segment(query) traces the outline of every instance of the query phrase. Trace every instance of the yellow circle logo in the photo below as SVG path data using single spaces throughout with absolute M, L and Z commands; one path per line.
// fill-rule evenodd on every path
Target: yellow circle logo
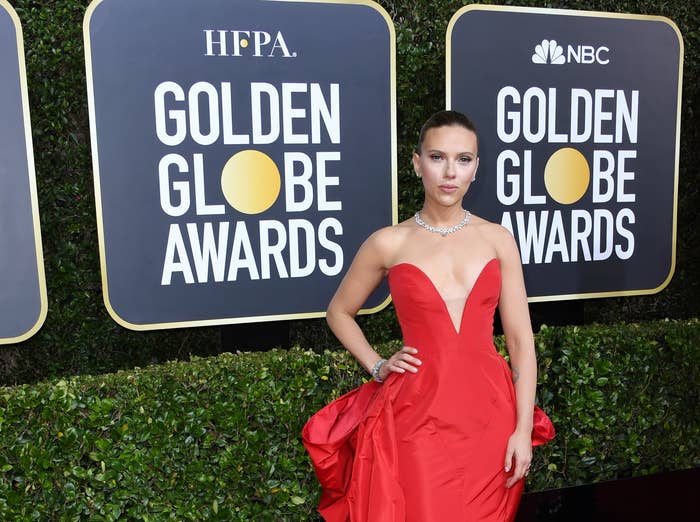
M 558 150 L 551 155 L 545 166 L 544 178 L 546 190 L 555 201 L 562 204 L 571 204 L 581 199 L 587 190 L 590 180 L 590 168 L 584 156 L 576 149 L 567 147 Z
M 241 213 L 250 214 L 257 214 L 263 212 L 271 207 L 277 199 L 281 186 L 281 177 L 277 166 L 271 158 L 264 153 L 254 150 L 244 150 L 233 155 L 227 162 L 222 170 L 221 185 L 223 194 L 229 204 Z

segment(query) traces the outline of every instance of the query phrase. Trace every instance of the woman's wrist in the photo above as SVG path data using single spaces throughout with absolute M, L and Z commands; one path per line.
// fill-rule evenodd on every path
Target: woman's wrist
M 376 361 L 370 370 L 370 373 L 373 379 L 377 382 L 381 383 L 385 380 L 381 376 L 381 370 L 383 366 L 387 363 L 387 359 L 381 358 Z
M 533 429 L 533 425 L 530 421 L 530 423 L 516 424 L 515 432 L 517 432 L 525 434 L 531 434 Z

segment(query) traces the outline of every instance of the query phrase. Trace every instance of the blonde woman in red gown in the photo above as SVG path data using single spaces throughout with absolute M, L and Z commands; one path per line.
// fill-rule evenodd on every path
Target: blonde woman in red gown
M 323 489 L 319 511 L 327 522 L 497 522 L 514 520 L 534 446 L 552 438 L 555 432 L 547 416 L 535 406 L 536 359 L 520 257 L 513 236 L 504 228 L 469 213 L 462 206 L 463 198 L 475 178 L 479 164 L 477 135 L 470 120 L 456 111 L 442 111 L 432 116 L 422 127 L 417 150 L 413 155 L 413 166 L 425 189 L 424 207 L 411 219 L 373 233 L 361 247 L 328 308 L 327 321 L 335 335 L 374 379 L 327 405 L 309 420 L 302 434 Z M 383 278 L 387 277 L 405 345 L 386 361 L 371 347 L 355 320 L 354 316 Z M 510 360 L 510 368 L 493 345 L 493 314 L 498 306 Z

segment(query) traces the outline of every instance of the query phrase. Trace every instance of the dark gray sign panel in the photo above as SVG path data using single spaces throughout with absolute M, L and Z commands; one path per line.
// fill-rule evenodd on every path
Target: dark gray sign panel
M 34 167 L 21 26 L 15 11 L 5 0 L 0 0 L 0 344 L 21 342 L 36 333 L 43 323 L 47 312 L 47 299 L 44 273 Z
M 104 300 L 112 317 L 121 325 L 137 330 L 322 316 L 358 247 L 372 231 L 397 222 L 395 149 L 394 30 L 388 15 L 373 2 L 182 0 L 95 0 L 86 11 L 84 31 Z M 388 303 L 388 290 L 384 285 L 369 298 L 366 311 L 376 311 Z
M 480 172 L 465 201 L 472 211 L 511 229 L 519 245 L 530 301 L 655 293 L 666 287 L 675 267 L 676 218 L 683 42 L 677 27 L 667 18 L 624 14 L 487 6 L 467 6 L 454 15 L 447 32 L 447 106 L 471 115 L 480 131 Z

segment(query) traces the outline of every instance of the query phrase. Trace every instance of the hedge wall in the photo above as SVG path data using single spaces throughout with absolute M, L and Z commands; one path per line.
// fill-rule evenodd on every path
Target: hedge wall
M 0 389 L 0 520 L 242 520 L 288 521 L 315 520 L 319 489 L 309 461 L 300 442 L 300 431 L 308 416 L 330 400 L 360 383 L 363 376 L 347 352 L 330 351 L 320 354 L 296 348 L 290 351 L 232 354 L 160 365 L 102 376 L 87 376 Z M 543 328 L 536 336 L 539 365 L 539 403 L 549 414 L 559 432 L 554 441 L 537 450 L 527 486 L 530 491 L 700 466 L 700 320 L 597 326 Z M 382 351 L 391 352 L 396 346 L 382 345 Z
M 42 329 L 32 339 L 16 345 L 0 346 L 0 383 L 9 384 L 35 381 L 54 376 L 104 372 L 197 354 L 208 355 L 222 351 L 219 328 L 205 328 L 144 333 L 126 331 L 108 317 L 102 302 L 90 154 L 82 33 L 82 21 L 88 0 L 10 0 L 23 24 L 30 105 L 49 301 L 48 317 Z M 700 88 L 698 83 L 700 4 L 683 0 L 505 1 L 499 3 L 663 15 L 674 20 L 684 35 L 685 45 L 677 270 L 669 288 L 654 296 L 586 301 L 585 320 L 641 320 L 666 317 L 687 318 L 697 314 L 700 291 L 700 244 L 698 220 L 699 195 L 694 173 L 698 162 Z M 444 39 L 448 20 L 464 3 L 442 0 L 380 1 L 395 23 L 397 40 L 397 80 L 400 219 L 411 215 L 421 203 L 420 187 L 412 178 L 409 157 L 420 123 L 430 113 L 444 107 Z M 292 340 L 305 346 L 321 347 L 334 345 L 322 320 L 291 322 Z M 372 341 L 378 342 L 396 338 L 398 331 L 391 309 L 363 320 Z

